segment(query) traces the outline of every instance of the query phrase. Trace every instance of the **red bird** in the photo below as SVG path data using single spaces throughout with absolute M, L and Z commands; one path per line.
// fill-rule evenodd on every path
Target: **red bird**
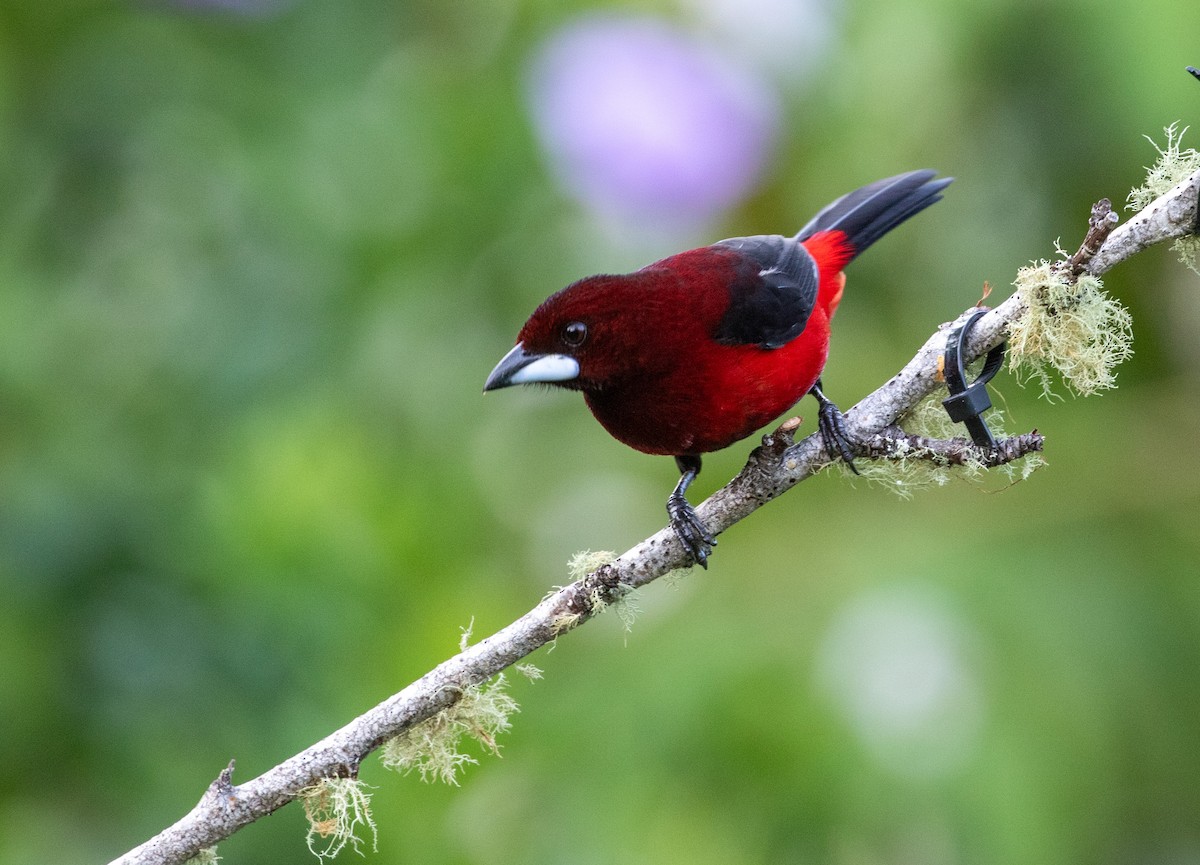
M 840 411 L 822 392 L 820 378 L 827 358 L 831 319 L 843 294 L 845 266 L 884 234 L 937 201 L 951 180 L 926 169 L 881 180 L 845 195 L 823 209 L 793 237 L 766 235 L 730 239 L 663 259 L 628 275 L 599 275 L 580 280 L 546 299 L 523 326 L 516 345 L 487 377 L 484 392 L 516 384 L 545 383 L 580 391 L 597 420 L 618 440 L 644 453 L 674 456 L 682 476 L 666 503 L 672 529 L 697 563 L 705 567 L 715 539 L 686 499 L 686 490 L 701 471 L 701 454 L 725 448 L 774 420 L 810 392 L 819 401 L 819 428 L 828 452 L 852 465 L 853 448 Z

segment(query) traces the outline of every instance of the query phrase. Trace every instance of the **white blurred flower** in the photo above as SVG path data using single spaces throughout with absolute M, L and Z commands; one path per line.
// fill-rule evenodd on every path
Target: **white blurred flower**
M 934 593 L 911 589 L 876 590 L 855 599 L 836 615 L 822 641 L 817 660 L 817 682 L 844 715 L 865 746 L 881 764 L 900 775 L 915 777 L 947 774 L 959 769 L 977 746 L 983 718 L 981 688 L 967 656 L 964 626 Z
M 664 227 L 701 226 L 750 194 L 772 153 L 779 122 L 775 94 L 755 76 L 662 22 L 650 19 L 593 16 L 582 18 L 553 34 L 540 48 L 531 67 L 530 100 L 535 129 L 563 186 L 600 218 L 629 224 L 642 233 Z

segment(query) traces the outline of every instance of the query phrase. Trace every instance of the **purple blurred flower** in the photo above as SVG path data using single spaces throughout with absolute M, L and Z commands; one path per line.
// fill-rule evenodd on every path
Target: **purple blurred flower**
M 536 130 L 566 188 L 597 214 L 621 221 L 650 219 L 680 226 L 704 223 L 744 198 L 755 186 L 772 151 L 778 124 L 778 106 L 773 92 L 755 77 L 659 21 L 589 16 L 551 35 L 534 60 L 530 99 Z

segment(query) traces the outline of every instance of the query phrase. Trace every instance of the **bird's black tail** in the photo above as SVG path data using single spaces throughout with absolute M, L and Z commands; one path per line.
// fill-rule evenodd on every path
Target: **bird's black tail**
M 834 230 L 843 232 L 855 255 L 859 254 L 889 231 L 942 198 L 941 191 L 952 182 L 953 178 L 937 178 L 934 170 L 918 170 L 877 181 L 843 196 L 821 210 L 796 236 L 796 240 L 802 241 L 819 232 Z

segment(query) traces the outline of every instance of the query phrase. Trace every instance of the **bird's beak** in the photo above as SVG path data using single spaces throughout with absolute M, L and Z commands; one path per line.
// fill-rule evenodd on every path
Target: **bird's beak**
M 529 383 L 549 383 L 569 381 L 578 378 L 580 370 L 578 361 L 566 355 L 556 354 L 539 354 L 527 352 L 520 342 L 495 366 L 484 384 L 484 392 L 514 385 Z

